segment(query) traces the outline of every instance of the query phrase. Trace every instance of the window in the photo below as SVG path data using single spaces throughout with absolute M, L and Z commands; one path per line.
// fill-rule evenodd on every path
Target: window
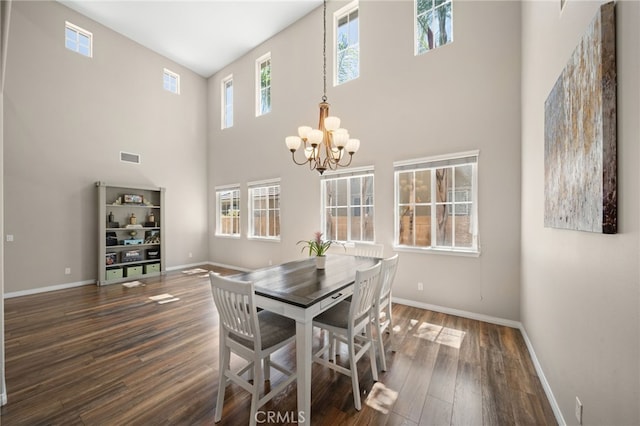
M 367 168 L 365 169 L 352 169 L 348 174 L 342 173 L 325 175 L 324 179 L 321 181 L 322 231 L 326 239 L 350 242 L 374 241 L 374 178 L 373 169 Z
M 449 43 L 453 42 L 453 33 L 452 0 L 415 0 L 415 54 L 421 54 Z
M 249 220 L 249 238 L 279 239 L 280 235 L 280 181 L 279 180 L 249 183 L 249 207 L 250 211 Z
M 271 54 L 267 52 L 267 54 L 259 58 L 256 62 L 256 116 L 260 116 L 269 113 L 271 110 Z
M 359 77 L 359 18 L 358 1 L 351 3 L 334 13 L 335 43 L 335 50 L 336 54 L 335 58 L 334 85 L 339 85 Z
M 221 120 L 222 125 L 221 128 L 224 129 L 229 128 L 233 126 L 233 77 L 234 76 L 230 75 L 222 80 L 222 107 L 221 111 L 222 115 Z
M 239 186 L 234 186 L 216 189 L 216 208 L 217 214 L 216 235 L 240 237 L 240 191 Z
M 180 94 L 180 77 L 178 74 L 171 71 L 165 68 L 163 72 L 163 88 L 166 90 L 175 94 Z
M 395 163 L 395 245 L 399 247 L 466 252 L 478 253 L 477 218 L 477 171 L 478 151 L 453 155 L 421 159 Z
M 65 22 L 65 44 L 66 48 L 73 51 L 88 57 L 92 57 L 92 33 L 81 28 L 69 22 Z

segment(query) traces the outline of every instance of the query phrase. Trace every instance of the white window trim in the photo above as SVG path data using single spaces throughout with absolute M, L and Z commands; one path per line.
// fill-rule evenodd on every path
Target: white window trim
M 481 252 L 481 247 L 479 239 L 478 206 L 478 186 L 479 164 L 480 153 L 479 150 L 468 151 L 451 154 L 447 154 L 402 161 L 393 162 L 394 170 L 394 239 L 393 245 L 394 250 L 411 252 L 443 254 L 472 257 L 479 257 Z M 438 167 L 433 164 L 442 161 L 453 161 L 467 157 L 476 157 L 474 171 L 472 178 L 472 192 L 473 236 L 474 242 L 472 248 L 452 247 L 422 247 L 398 244 L 399 238 L 398 231 L 399 233 L 398 201 L 399 197 L 398 190 L 398 172 L 405 168 L 419 168 L 431 164 L 430 168 Z M 432 181 L 432 192 L 433 194 L 435 182 Z
M 373 205 L 374 209 L 374 218 L 373 241 L 356 240 L 350 240 L 340 241 L 347 247 L 353 247 L 354 243 L 363 244 L 376 244 L 375 215 L 376 215 L 375 198 L 375 175 L 373 166 L 364 166 L 362 167 L 355 167 L 344 170 L 333 170 L 325 172 L 320 180 L 321 206 L 320 228 L 324 234 L 326 219 L 326 207 L 325 202 L 326 198 L 324 181 L 332 179 L 349 178 L 353 177 L 369 175 L 373 176 L 373 182 L 374 201 Z M 351 235 L 351 225 L 349 221 L 347 223 L 347 233 L 350 238 Z M 349 210 L 352 206 L 347 206 Z
M 164 67 L 163 72 L 163 88 L 171 93 L 180 95 L 180 75 Z M 164 87 L 164 75 L 174 78 L 176 82 L 176 91 L 173 91 L 168 89 Z
M 214 188 L 215 194 L 215 213 L 216 217 L 215 230 L 215 237 L 236 239 L 240 239 L 241 235 L 241 230 L 240 228 L 237 234 L 220 233 L 221 227 L 220 206 L 220 201 L 219 192 L 224 191 L 230 191 L 237 190 L 239 195 L 240 209 L 240 219 L 242 218 L 241 209 L 242 202 L 241 197 L 241 193 L 242 195 L 240 184 L 229 184 L 227 185 L 217 186 Z M 238 224 L 240 225 L 242 220 L 239 220 Z
M 278 242 L 282 241 L 280 235 L 274 236 L 259 236 L 253 235 L 253 221 L 254 217 L 253 212 L 253 197 L 252 190 L 263 187 L 280 186 L 281 190 L 281 178 L 270 179 L 250 182 L 247 183 L 248 193 L 248 220 L 247 239 L 256 240 Z
M 354 80 L 360 76 L 360 48 L 358 51 L 358 77 L 341 83 L 338 82 L 338 72 L 337 49 L 338 20 L 344 16 L 349 14 L 355 10 L 359 9 L 359 0 L 355 0 L 334 12 L 333 17 L 333 86 L 335 87 L 349 82 Z M 358 46 L 360 43 L 360 25 L 358 22 Z M 360 13 L 357 17 L 360 18 Z
M 255 71 L 255 76 L 256 92 L 255 90 L 256 98 L 256 102 L 255 104 L 256 108 L 255 112 L 257 117 L 269 114 L 271 111 L 271 109 L 263 114 L 261 106 L 262 98 L 261 93 L 262 89 L 261 84 L 261 65 L 268 60 L 270 62 L 269 66 L 271 67 L 271 52 L 267 52 L 256 60 Z M 271 84 L 269 88 L 271 95 Z
M 66 46 L 66 29 L 68 28 L 73 30 L 88 37 L 89 41 L 89 55 L 85 55 L 76 50 L 67 49 L 79 54 L 84 57 L 93 58 L 93 36 L 92 32 L 86 30 L 68 21 L 65 21 L 65 48 Z
M 222 79 L 221 82 L 221 128 L 222 130 L 227 129 L 233 127 L 233 120 L 230 126 L 226 127 L 226 84 L 231 81 L 233 87 L 233 74 L 229 74 L 229 75 Z M 231 105 L 232 112 L 233 110 L 233 102 Z M 235 93 L 234 96 L 235 99 Z

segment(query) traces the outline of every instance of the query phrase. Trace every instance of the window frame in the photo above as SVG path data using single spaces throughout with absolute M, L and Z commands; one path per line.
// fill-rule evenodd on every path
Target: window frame
M 77 53 L 85 57 L 92 58 L 93 56 L 93 33 L 68 21 L 65 21 L 65 47 L 69 50 L 73 52 Z M 88 54 L 84 54 L 80 49 L 80 43 L 79 36 L 81 35 L 87 38 L 89 42 L 87 47 L 88 49 Z M 76 40 L 70 40 L 67 36 L 67 29 L 73 32 L 77 35 Z M 72 41 L 75 45 L 74 47 L 69 47 L 68 41 Z
M 280 224 L 281 212 L 281 179 L 274 179 L 252 182 L 248 182 L 248 222 L 247 239 L 275 241 L 280 241 L 280 232 L 281 228 Z M 256 196 L 255 192 L 266 190 L 270 198 L 270 188 L 277 188 L 277 207 L 270 207 L 268 204 L 266 208 L 256 209 Z M 254 233 L 255 229 L 255 216 L 256 211 L 263 211 L 266 215 L 266 235 L 257 235 Z M 277 213 L 277 224 L 278 234 L 270 236 L 271 215 Z M 271 201 L 269 197 L 267 204 Z
M 414 34 L 413 38 L 414 42 L 414 56 L 419 56 L 439 48 L 453 43 L 454 39 L 453 23 L 454 19 L 454 0 L 441 0 L 440 4 L 436 5 L 436 1 L 440 0 L 434 0 L 432 7 L 419 16 L 418 11 L 418 2 L 421 0 L 414 0 L 414 5 L 413 9 L 414 17 Z M 421 51 L 419 47 L 421 41 L 418 39 L 419 17 L 434 11 L 448 3 L 450 4 L 451 16 L 451 32 L 450 39 L 447 43 L 434 45 L 434 47 Z
M 437 253 L 476 256 L 480 256 L 478 205 L 478 184 L 479 150 L 394 162 L 394 249 L 427 253 Z M 430 246 L 424 246 L 413 244 L 400 243 L 400 207 L 407 203 L 400 203 L 400 174 L 412 171 L 430 171 L 430 191 L 431 201 L 418 204 L 415 200 L 411 203 L 415 206 L 425 206 L 430 208 L 430 218 L 436 216 L 437 206 L 446 206 L 448 218 L 452 216 L 451 245 L 437 245 L 437 220 L 431 220 L 429 229 L 431 241 Z M 471 188 L 467 193 L 472 199 L 450 200 L 449 193 L 462 189 L 455 186 L 455 171 L 451 190 L 447 190 L 448 199 L 443 202 L 437 200 L 435 172 L 439 169 L 460 167 L 472 165 L 471 178 Z M 463 206 L 470 211 L 471 247 L 456 246 L 456 217 L 461 215 L 448 213 L 456 212 L 456 206 Z
M 241 189 L 239 184 L 235 184 L 231 185 L 221 186 L 215 188 L 216 202 L 216 219 L 215 236 L 219 237 L 236 238 L 240 238 L 241 234 Z M 233 220 L 231 226 L 232 232 L 224 232 L 223 219 L 225 217 L 233 217 L 233 215 L 224 215 L 222 211 L 223 206 L 222 203 L 222 195 L 225 193 L 235 193 L 236 196 L 231 195 L 231 207 L 234 207 L 234 202 L 237 201 L 237 209 L 233 208 L 229 210 L 237 211 L 236 220 Z M 237 226 L 237 232 L 233 232 L 233 228 Z
M 163 89 L 171 93 L 179 95 L 180 93 L 180 75 L 164 67 L 163 72 Z M 174 82 L 175 82 L 175 90 L 173 89 L 174 85 L 167 86 L 168 78 Z
M 326 172 L 320 181 L 321 205 L 321 221 L 320 228 L 325 238 L 337 241 L 349 245 L 353 243 L 376 243 L 375 220 L 375 175 L 373 166 L 367 166 L 358 168 L 350 168 L 349 171 L 338 171 Z M 340 207 L 347 210 L 347 225 L 347 240 L 335 239 L 328 230 L 328 222 L 327 211 L 329 207 L 326 204 L 326 185 L 328 181 L 343 179 L 349 179 L 346 185 L 347 189 L 347 205 Z M 352 220 L 354 209 L 359 209 L 361 215 L 364 208 L 369 209 L 372 213 L 372 240 L 353 239 Z M 364 203 L 361 196 L 359 204 L 352 204 L 353 194 L 351 194 L 351 179 L 367 177 L 370 176 L 372 181 L 371 196 L 372 198 L 370 203 Z M 361 238 L 364 234 L 365 225 L 361 221 L 360 228 L 360 232 Z
M 271 98 L 272 92 L 271 90 L 272 86 L 272 73 L 271 52 L 268 52 L 256 60 L 255 78 L 256 86 L 256 117 L 265 115 L 271 112 L 272 108 Z M 269 73 L 269 84 L 265 87 L 262 86 L 262 65 L 268 61 Z M 263 91 L 267 92 L 269 100 L 268 109 L 269 110 L 263 111 L 263 97 L 262 95 Z
M 233 74 L 231 74 L 221 80 L 221 130 L 227 129 L 233 127 L 233 102 L 234 98 L 233 89 Z M 231 86 L 231 97 L 230 102 L 227 96 L 227 86 L 229 83 Z
M 333 48 L 334 52 L 333 57 L 333 83 L 334 87 L 350 82 L 360 77 L 360 21 L 359 0 L 355 0 L 339 9 L 333 14 Z M 339 80 L 339 56 L 340 52 L 338 44 L 339 43 L 338 36 L 339 22 L 342 18 L 347 17 L 347 23 L 351 22 L 350 19 L 350 15 L 356 11 L 358 15 L 357 30 L 357 37 L 358 41 L 353 45 L 349 44 L 346 50 L 355 46 L 357 46 L 357 75 L 342 81 Z

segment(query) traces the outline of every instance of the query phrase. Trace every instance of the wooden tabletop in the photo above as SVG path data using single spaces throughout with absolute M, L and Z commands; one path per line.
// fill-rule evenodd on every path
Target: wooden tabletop
M 354 283 L 356 270 L 370 267 L 376 264 L 380 259 L 375 258 L 344 255 L 327 255 L 325 270 L 317 269 L 314 256 L 307 258 L 264 268 L 234 276 L 236 278 L 247 281 L 253 281 L 256 294 L 301 307 L 306 308 L 338 292 Z

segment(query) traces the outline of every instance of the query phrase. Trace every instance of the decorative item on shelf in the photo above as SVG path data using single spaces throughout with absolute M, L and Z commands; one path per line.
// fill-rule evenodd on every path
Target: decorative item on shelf
M 155 215 L 153 211 L 150 211 L 147 217 L 147 223 L 155 223 Z
M 114 217 L 113 212 L 110 212 L 108 216 L 108 223 L 112 223 L 115 222 L 115 218 Z
M 347 129 L 340 128 L 340 118 L 333 116 L 329 116 L 329 105 L 326 94 L 326 0 L 324 0 L 324 6 L 323 15 L 324 19 L 323 42 L 323 92 L 322 101 L 319 105 L 320 111 L 318 130 L 307 126 L 298 127 L 298 136 L 288 136 L 285 140 L 287 147 L 291 151 L 293 162 L 298 165 L 309 164 L 310 170 L 317 170 L 321 176 L 328 169 L 334 170 L 340 167 L 350 166 L 354 154 L 358 151 L 360 144 L 359 139 L 351 139 Z M 301 162 L 296 161 L 295 154 L 303 141 L 304 143 L 302 150 L 306 159 Z M 349 155 L 348 163 L 340 163 L 346 151 Z
M 308 248 L 309 256 L 315 255 L 316 259 L 316 265 L 317 269 L 324 269 L 325 267 L 326 253 L 332 244 L 341 244 L 337 242 L 329 240 L 322 240 L 322 233 L 318 231 L 314 235 L 314 239 L 308 240 L 300 240 L 297 244 L 304 244 L 302 251 Z
M 122 199 L 123 203 L 128 204 L 137 204 L 141 205 L 144 203 L 144 199 L 142 195 L 130 194 L 124 194 L 123 196 L 122 194 Z
M 137 224 L 137 219 L 135 215 L 135 213 L 132 213 L 129 219 L 129 224 L 133 225 Z
M 115 252 L 107 252 L 106 255 L 105 264 L 108 265 L 113 265 L 117 263 L 117 253 Z
M 148 231 L 145 233 L 145 237 L 144 244 L 159 244 L 160 242 L 160 232 L 157 230 L 150 230 L 152 231 Z
M 140 261 L 142 258 L 139 248 L 135 250 L 129 250 L 121 253 L 122 258 L 121 261 L 124 262 L 131 262 Z
M 118 245 L 118 241 L 116 232 L 107 232 L 106 235 L 106 246 L 113 246 Z

